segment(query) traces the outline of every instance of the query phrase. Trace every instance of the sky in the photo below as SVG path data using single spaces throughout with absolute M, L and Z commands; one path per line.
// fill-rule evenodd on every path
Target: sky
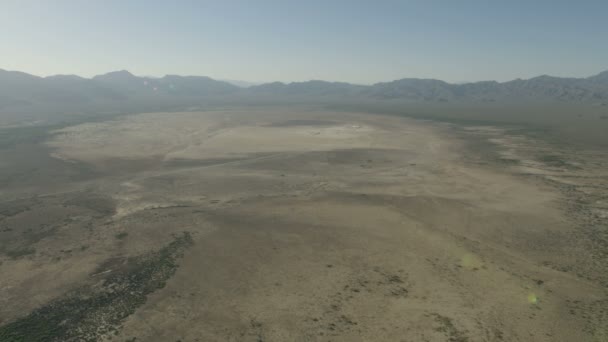
M 187 1 L 131 0 L 0 0 L 0 69 L 29 72 L 36 75 L 75 74 L 87 77 L 112 71 L 125 69 L 142 76 L 185 75 L 203 75 L 218 79 L 242 80 L 251 82 L 325 80 L 368 84 L 407 77 L 432 78 L 455 82 L 528 78 L 543 74 L 577 77 L 589 76 L 608 69 L 608 1 L 514 0 L 429 0 L 417 1 L 297 0 Z

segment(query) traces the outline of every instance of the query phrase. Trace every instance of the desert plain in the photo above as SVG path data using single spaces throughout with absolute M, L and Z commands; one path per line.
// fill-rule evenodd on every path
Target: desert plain
M 223 109 L 202 112 L 144 113 L 56 128 L 36 139 L 18 141 L 0 153 L 0 340 L 5 341 L 401 341 L 608 341 L 608 152 L 601 149 L 573 150 L 500 127 L 443 123 L 386 115 L 297 107 L 281 108 Z

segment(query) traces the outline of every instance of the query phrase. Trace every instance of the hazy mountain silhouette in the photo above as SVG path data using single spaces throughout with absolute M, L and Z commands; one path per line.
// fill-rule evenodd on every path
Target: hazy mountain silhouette
M 301 82 L 295 82 L 286 84 L 281 82 L 276 82 L 253 86 L 248 88 L 249 92 L 256 93 L 260 93 L 270 95 L 286 95 L 309 96 L 349 96 L 361 94 L 366 88 L 366 86 L 355 85 L 342 82 L 330 82 L 318 80 L 311 80 L 313 81 Z
M 255 86 L 248 88 L 249 92 L 290 96 L 292 95 L 335 96 L 381 99 L 395 99 L 420 102 L 493 102 L 499 101 L 520 102 L 544 102 L 605 103 L 608 99 L 608 71 L 586 78 L 565 78 L 546 76 L 541 76 L 526 80 L 519 79 L 507 82 L 486 81 L 460 84 L 452 84 L 439 80 L 429 79 L 406 78 L 388 82 L 379 83 L 369 86 L 364 86 L 338 82 L 313 81 L 292 83 L 286 84 L 278 82 Z
M 608 85 L 608 71 L 604 71 L 604 72 L 598 74 L 594 76 L 588 78 L 589 81 L 600 84 Z
M 161 78 L 143 77 L 138 77 L 125 70 L 94 76 L 93 80 L 113 89 L 120 89 L 133 95 L 167 94 L 185 96 L 204 96 L 231 93 L 237 91 L 239 87 L 223 81 L 214 80 L 208 77 L 200 76 L 187 76 L 167 75 Z
M 240 80 L 224 79 L 220 79 L 220 81 L 226 82 L 233 85 L 237 86 L 241 88 L 246 88 L 257 85 L 263 84 L 263 82 L 253 82 Z
M 207 101 L 220 98 L 225 101 L 262 98 L 266 101 L 283 100 L 295 97 L 312 101 L 331 98 L 337 100 L 359 99 L 392 100 L 439 103 L 444 102 L 555 102 L 597 104 L 608 104 L 608 71 L 586 78 L 564 78 L 545 75 L 525 80 L 519 79 L 507 82 L 486 81 L 461 84 L 452 84 L 440 80 L 408 78 L 366 86 L 339 82 L 314 81 L 288 83 L 274 82 L 242 88 L 225 81 L 220 81 L 202 76 L 189 76 L 167 75 L 160 78 L 136 76 L 125 70 L 112 72 L 88 79 L 73 75 L 61 75 L 40 77 L 17 71 L 0 70 L 0 111 L 5 112 L 32 112 L 36 111 L 55 112 L 97 112 L 112 111 L 119 112 L 172 109 L 203 104 Z

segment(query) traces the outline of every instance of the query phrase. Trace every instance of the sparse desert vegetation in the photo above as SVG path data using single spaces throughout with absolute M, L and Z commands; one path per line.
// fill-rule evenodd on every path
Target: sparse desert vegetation
M 42 139 L 19 138 L 24 142 L 3 149 L 0 239 L 0 341 L 76 341 L 87 340 L 140 341 L 241 341 L 330 340 L 511 341 L 600 340 L 607 334 L 606 288 L 608 284 L 607 181 L 608 154 L 590 143 L 573 146 L 553 141 L 551 132 L 516 123 L 460 122 L 409 118 L 404 115 L 335 111 L 306 106 L 268 107 L 206 111 L 137 114 L 100 121 L 74 123 L 46 129 Z

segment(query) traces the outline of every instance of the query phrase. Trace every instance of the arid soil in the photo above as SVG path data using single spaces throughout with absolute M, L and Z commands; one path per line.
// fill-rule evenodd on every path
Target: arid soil
M 387 116 L 287 108 L 205 112 L 139 114 L 104 122 L 85 123 L 56 130 L 46 141 L 21 146 L 22 155 L 6 155 L 1 170 L 17 170 L 4 176 L 0 199 L 0 340 L 15 341 L 54 340 L 163 341 L 608 341 L 608 155 L 601 151 L 584 151 L 564 148 L 493 127 L 466 127 Z M 42 160 L 19 170 L 24 154 Z

